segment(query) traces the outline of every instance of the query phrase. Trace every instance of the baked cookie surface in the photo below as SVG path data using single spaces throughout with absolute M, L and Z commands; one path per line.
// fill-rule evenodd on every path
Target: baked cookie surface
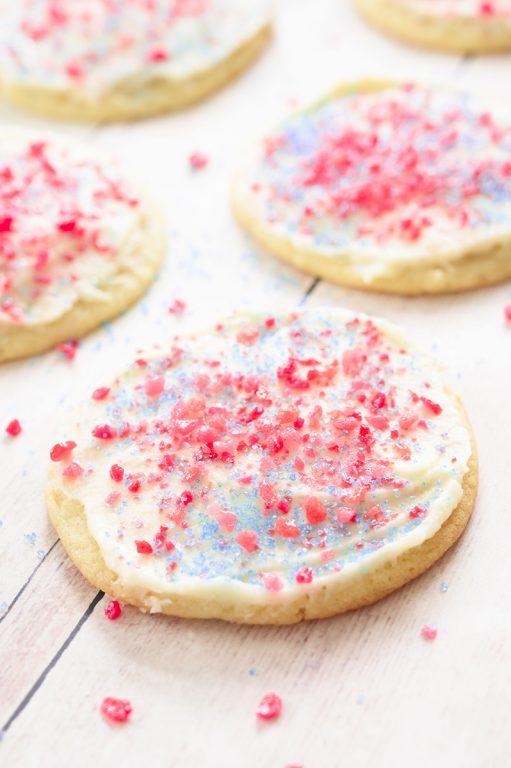
M 356 4 L 365 18 L 384 32 L 415 44 L 454 53 L 492 53 L 511 49 L 511 6 L 507 0 L 354 0 Z
M 42 140 L 3 131 L 0 147 L 0 362 L 30 355 L 46 350 L 58 343 L 80 336 L 122 312 L 144 292 L 156 274 L 164 253 L 164 227 L 158 209 L 141 197 L 133 185 L 122 177 L 110 163 L 99 161 L 83 148 L 52 138 Z
M 267 42 L 271 31 L 271 0 L 74 0 L 70 3 L 59 0 L 0 0 L 1 27 L 0 34 L 0 84 L 5 98 L 23 108 L 63 119 L 94 120 L 117 120 L 139 118 L 185 107 L 203 98 L 233 78 L 253 60 Z
M 269 251 L 308 272 L 348 286 L 406 294 L 459 291 L 511 278 L 511 124 L 467 93 L 426 86 L 368 81 L 339 88 L 320 103 L 287 119 L 274 132 L 266 136 L 244 160 L 234 182 L 234 210 L 241 224 Z
M 475 502 L 478 468 L 466 419 L 458 399 L 445 387 L 435 366 L 412 349 L 394 328 L 380 321 L 330 308 L 270 317 L 252 315 L 224 322 L 212 333 L 177 339 L 168 348 L 137 360 L 108 387 L 101 387 L 77 414 L 63 442 L 53 447 L 46 495 L 50 516 L 71 558 L 90 581 L 113 596 L 151 612 L 253 623 L 288 623 L 335 614 L 373 602 L 423 572 L 451 546 L 464 529 Z

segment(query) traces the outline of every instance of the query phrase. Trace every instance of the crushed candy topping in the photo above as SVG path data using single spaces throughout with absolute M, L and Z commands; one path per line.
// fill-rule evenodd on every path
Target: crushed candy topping
M 262 140 L 256 156 L 247 165 L 238 190 L 258 221 L 286 237 L 331 255 L 341 253 L 356 255 L 357 271 L 368 279 L 378 271 L 407 259 L 428 258 L 433 248 L 447 257 L 461 247 L 473 245 L 474 237 L 487 238 L 508 234 L 511 209 L 511 126 L 479 105 L 475 98 L 461 92 L 404 84 L 369 93 L 352 92 L 330 99 L 285 121 L 278 131 Z
M 403 340 L 366 317 L 328 309 L 282 315 L 269 325 L 265 316 L 227 322 L 212 334 L 181 338 L 156 356 L 136 357 L 127 372 L 106 387 L 109 395 L 91 400 L 71 441 L 53 446 L 52 461 L 64 462 L 62 482 L 73 482 L 73 496 L 83 499 L 88 525 L 110 569 L 160 591 L 175 583 L 230 584 L 268 592 L 268 599 L 280 599 L 287 591 L 313 589 L 327 577 L 338 578 L 355 567 L 365 567 L 432 535 L 458 504 L 471 450 L 469 435 L 455 398 L 444 387 L 436 369 L 403 346 Z
M 32 324 L 52 321 L 67 311 L 80 297 L 100 289 L 102 282 L 117 269 L 116 260 L 128 233 L 137 225 L 139 201 L 125 183 L 119 179 L 111 167 L 105 168 L 94 159 L 87 158 L 76 148 L 54 142 L 29 140 L 5 134 L 0 150 L 0 325 Z M 69 360 L 75 359 L 79 340 L 72 339 L 56 347 Z

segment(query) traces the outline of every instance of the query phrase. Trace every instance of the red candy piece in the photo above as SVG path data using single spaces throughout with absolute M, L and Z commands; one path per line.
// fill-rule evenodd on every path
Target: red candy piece
M 107 397 L 110 392 L 110 388 L 106 387 L 101 387 L 94 390 L 94 391 L 92 395 L 92 399 L 99 401 L 99 400 L 103 400 Z
M 129 717 L 132 711 L 132 704 L 127 700 L 123 700 L 111 697 L 107 697 L 102 701 L 100 709 L 102 715 L 108 720 L 112 722 L 121 723 L 125 722 Z
M 276 693 L 269 693 L 263 697 L 256 710 L 256 715 L 259 719 L 267 721 L 272 720 L 278 717 L 282 710 L 282 700 Z
M 105 440 L 113 440 L 116 436 L 116 430 L 107 424 L 96 426 L 92 431 L 92 435 L 98 439 Z
M 293 523 L 288 521 L 283 518 L 279 518 L 276 522 L 274 527 L 275 535 L 280 536 L 286 538 L 296 538 L 300 536 L 300 532 L 297 526 Z
M 297 573 L 295 579 L 298 584 L 310 584 L 313 579 L 313 570 L 309 567 L 302 567 Z
M 138 554 L 153 554 L 153 549 L 152 545 L 148 542 L 144 540 L 136 540 L 135 543 Z
M 426 408 L 430 411 L 435 415 L 438 415 L 442 413 L 442 409 L 440 405 L 432 401 L 426 397 L 421 397 L 420 399 Z
M 57 462 L 63 461 L 68 459 L 71 453 L 76 446 L 76 443 L 73 441 L 66 441 L 68 442 L 58 443 L 54 445 L 50 452 L 50 457 L 52 461 Z
M 145 394 L 149 397 L 157 397 L 164 391 L 165 381 L 163 376 L 161 376 L 148 380 L 145 384 Z
M 307 521 L 312 525 L 316 525 L 324 522 L 327 518 L 327 513 L 323 504 L 315 497 L 312 496 L 305 499 L 304 506 L 305 506 Z
M 77 339 L 73 339 L 66 343 L 58 344 L 55 349 L 62 352 L 67 359 L 72 360 L 76 357 L 79 345 L 79 341 Z
M 194 170 L 199 170 L 203 169 L 208 166 L 209 161 L 207 157 L 203 154 L 199 152 L 195 152 L 190 155 L 189 160 L 190 167 Z
M 258 543 L 257 545 L 258 536 L 255 531 L 248 530 L 244 530 L 237 533 L 235 539 L 236 543 L 240 546 L 247 552 L 255 552 L 258 548 Z
M 113 621 L 119 618 L 122 614 L 122 609 L 119 602 L 116 600 L 111 600 L 107 605 L 104 610 L 104 614 L 108 619 Z
M 154 48 L 148 53 L 147 57 L 147 61 L 151 63 L 159 63 L 168 61 L 170 57 L 167 51 L 163 49 L 159 48 Z
M 110 477 L 116 482 L 121 482 L 124 477 L 124 468 L 117 464 L 113 464 L 110 469 Z
M 79 477 L 83 475 L 84 471 L 83 467 L 77 462 L 73 461 L 63 470 L 63 476 L 70 478 L 75 478 Z
M 173 303 L 169 306 L 169 314 L 182 314 L 186 309 L 186 303 L 179 299 L 175 299 Z
M 437 629 L 429 625 L 425 625 L 421 630 L 421 636 L 425 639 L 429 641 L 433 641 L 437 636 Z
M 261 572 L 260 577 L 263 584 L 266 589 L 271 592 L 278 592 L 282 590 L 283 584 L 280 578 L 277 574 L 269 572 Z
M 14 419 L 10 421 L 5 430 L 7 434 L 12 437 L 16 437 L 22 432 L 22 428 L 20 423 L 18 419 Z

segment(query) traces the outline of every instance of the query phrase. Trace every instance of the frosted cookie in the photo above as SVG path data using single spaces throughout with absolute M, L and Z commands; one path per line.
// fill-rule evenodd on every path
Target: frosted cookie
M 355 0 L 356 4 L 365 18 L 382 30 L 405 41 L 432 48 L 455 53 L 487 53 L 503 51 L 511 49 L 511 3 L 506 0 Z
M 60 342 L 82 335 L 122 312 L 142 294 L 156 274 L 164 252 L 164 228 L 158 211 L 127 181 L 123 179 L 112 165 L 101 162 L 81 148 L 53 139 L 37 141 L 18 134 L 3 132 L 0 144 L 0 362 L 34 354 L 50 348 Z
M 344 285 L 403 294 L 432 293 L 463 290 L 498 282 L 511 276 L 511 123 L 491 112 L 467 93 L 418 85 L 396 85 L 374 81 L 342 87 L 315 106 L 291 117 L 265 138 L 246 159 L 237 176 L 234 189 L 234 210 L 242 225 L 270 251 L 306 271 Z
M 271 30 L 271 0 L 75 0 L 71 3 L 63 0 L 0 0 L 0 81 L 5 98 L 18 106 L 57 118 L 87 120 L 118 120 L 139 118 L 185 107 L 203 98 L 232 79 L 253 60 L 268 41 Z
M 180 339 L 156 355 L 136 359 L 115 381 L 96 390 L 53 450 L 46 497 L 50 516 L 68 553 L 89 581 L 112 596 L 151 612 L 252 623 L 288 623 L 330 615 L 374 602 L 424 571 L 456 541 L 468 521 L 476 495 L 477 467 L 469 429 L 459 400 L 445 386 L 436 367 L 410 347 L 397 330 L 381 322 L 330 308 L 273 317 L 247 316 L 218 325 L 214 332 Z

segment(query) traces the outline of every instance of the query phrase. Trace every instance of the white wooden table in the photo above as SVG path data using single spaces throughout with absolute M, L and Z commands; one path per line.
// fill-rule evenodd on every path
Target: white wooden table
M 377 75 L 455 82 L 509 98 L 511 57 L 459 58 L 426 53 L 391 42 L 362 25 L 347 0 L 281 0 L 274 43 L 253 69 L 229 88 L 199 107 L 178 115 L 133 125 L 84 127 L 51 126 L 113 151 L 137 169 L 166 209 L 169 231 L 168 259 L 161 276 L 142 302 L 120 319 L 83 340 L 74 363 L 55 351 L 29 361 L 2 366 L 0 373 L 0 431 L 15 417 L 21 420 L 24 432 L 16 439 L 0 436 L 0 717 L 5 732 L 0 747 L 0 764 L 7 766 L 153 766 L 223 768 L 326 768 L 367 766 L 480 768 L 511 765 L 511 691 L 510 520 L 511 328 L 505 326 L 502 309 L 511 299 L 510 284 L 460 296 L 430 299 L 390 298 L 332 287 L 286 268 L 245 240 L 233 221 L 229 207 L 229 179 L 236 154 L 246 141 L 284 114 L 291 103 L 306 103 L 341 80 Z M 329 620 L 285 628 L 257 628 L 147 616 L 127 607 L 120 621 L 109 622 L 103 613 L 107 598 L 93 589 L 70 563 L 45 515 L 43 488 L 48 452 L 73 406 L 114 373 L 137 347 L 164 340 L 183 329 L 203 325 L 239 306 L 291 307 L 301 303 L 331 303 L 380 315 L 397 322 L 445 364 L 469 411 L 478 441 L 481 467 L 480 495 L 474 517 L 459 545 L 422 578 L 371 608 Z M 132 721 L 121 727 L 110 727 L 99 714 L 100 701 L 108 695 L 132 700 Z M 253 713 L 263 693 L 276 690 L 285 701 L 281 719 L 261 726 Z M 48 124 L 2 108 L 2 122 L 47 129 Z M 198 149 L 211 159 L 208 169 L 191 174 L 187 156 Z M 439 637 L 430 644 L 419 636 L 425 623 L 437 624 Z M 188 304 L 184 316 L 169 315 L 167 308 L 177 296 Z

